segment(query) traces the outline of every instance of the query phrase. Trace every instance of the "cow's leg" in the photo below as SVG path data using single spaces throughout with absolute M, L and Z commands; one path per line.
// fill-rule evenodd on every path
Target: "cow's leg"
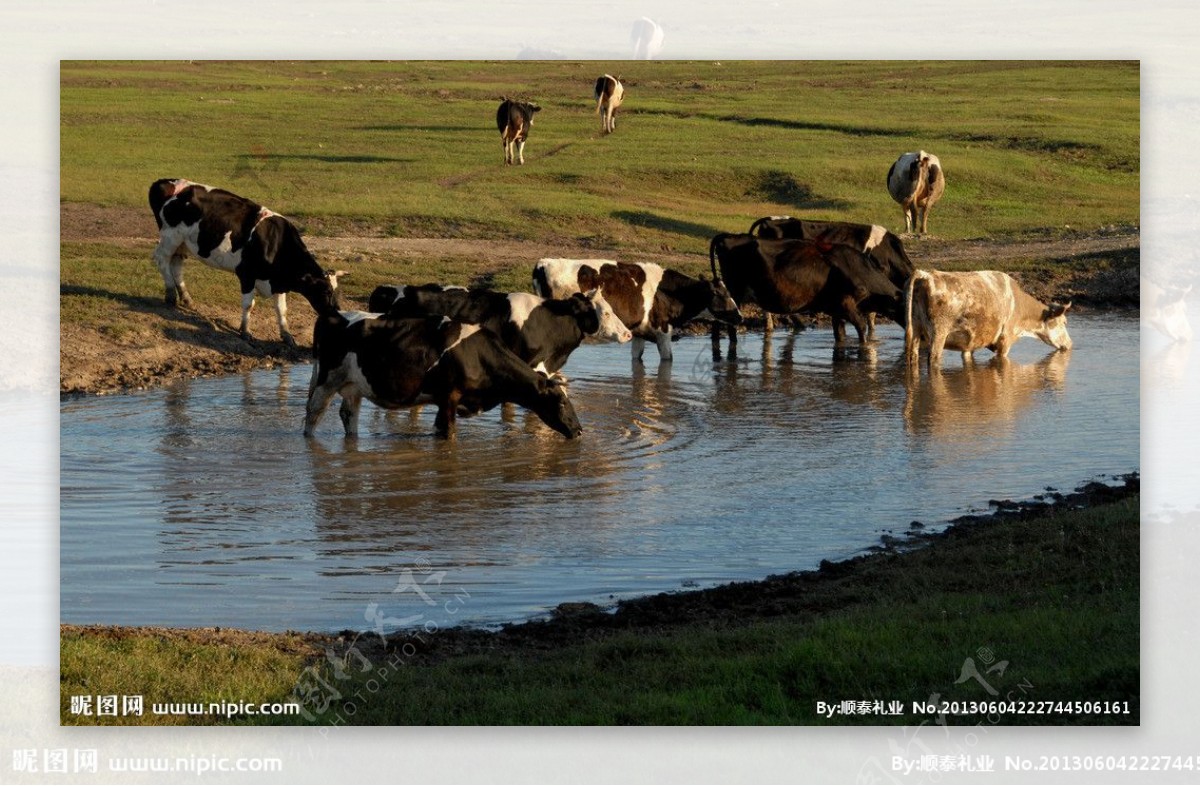
M 942 356 L 946 340 L 948 336 L 948 329 L 935 327 L 934 331 L 929 343 L 929 359 L 930 369 L 940 369 L 942 360 Z
M 526 141 L 522 138 L 517 140 L 516 145 L 517 160 L 519 165 L 524 165 L 523 150 Z
M 178 288 L 176 276 L 176 263 L 181 276 L 182 263 L 185 254 L 184 247 L 173 242 L 168 242 L 166 238 L 161 238 L 153 253 L 152 258 L 164 282 L 164 299 L 166 304 L 173 306 L 178 303 Z
M 241 336 L 249 341 L 252 337 L 248 329 L 248 317 L 254 305 L 254 291 L 252 287 L 249 291 L 243 292 L 242 299 L 242 315 L 240 329 Z
M 832 317 L 832 324 L 834 336 L 835 345 L 840 345 L 845 343 L 845 320 L 839 317 Z
M 339 409 L 339 416 L 342 422 L 346 437 L 355 439 L 358 435 L 358 420 L 361 407 L 362 396 L 356 391 L 343 391 L 341 405 Z
M 178 295 L 178 304 L 188 307 L 192 307 L 193 302 L 184 282 L 182 267 L 187 254 L 185 247 L 181 246 L 171 255 L 170 266 L 170 270 Z
M 630 341 L 633 361 L 640 362 L 643 356 L 645 344 L 644 338 L 636 336 Z
M 290 347 L 296 347 L 296 342 L 292 335 L 290 334 L 286 317 L 287 312 L 286 297 L 286 293 L 275 293 L 272 295 L 276 312 L 281 339 Z
M 769 333 L 773 331 L 774 325 L 772 313 L 764 310 L 764 332 Z
M 921 212 L 921 233 L 922 235 L 927 233 L 927 226 L 928 216 L 932 206 L 927 204 L 922 207 Z
M 867 327 L 867 334 L 868 340 L 874 340 L 875 336 L 875 330 L 876 314 L 872 312 L 865 315 Z
M 673 361 L 673 352 L 671 338 L 671 326 L 667 325 L 665 332 L 659 332 L 655 334 L 655 338 L 661 362 Z
M 714 321 L 711 326 L 711 344 L 713 361 L 717 362 L 721 360 L 720 340 L 721 330 L 721 323 Z
M 451 391 L 444 402 L 440 403 L 438 412 L 435 421 L 435 430 L 438 437 L 448 438 L 454 429 L 456 424 L 458 404 L 461 394 L 456 391 Z
M 312 437 L 316 427 L 337 390 L 337 386 L 327 383 L 323 385 L 311 386 L 306 406 L 306 413 L 303 433 L 305 437 Z

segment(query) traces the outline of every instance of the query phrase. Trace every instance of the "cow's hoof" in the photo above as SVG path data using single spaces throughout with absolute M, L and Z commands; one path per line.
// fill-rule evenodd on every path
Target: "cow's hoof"
M 290 335 L 284 335 L 282 338 L 283 343 L 290 348 L 293 349 L 297 348 L 297 344 L 294 338 Z

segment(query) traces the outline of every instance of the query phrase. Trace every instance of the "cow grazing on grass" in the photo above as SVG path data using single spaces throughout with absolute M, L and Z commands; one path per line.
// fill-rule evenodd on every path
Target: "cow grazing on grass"
M 615 115 L 623 100 L 624 88 L 620 80 L 620 76 L 615 77 L 606 74 L 596 80 L 594 91 L 594 96 L 597 102 L 596 113 L 602 116 L 604 133 L 612 133 L 615 129 Z
M 905 353 L 910 370 L 917 370 L 921 344 L 928 346 L 930 368 L 940 367 L 942 353 L 945 348 L 962 352 L 964 364 L 972 362 L 975 349 L 990 349 L 999 357 L 1006 357 L 1012 345 L 1022 336 L 1035 337 L 1058 350 L 1069 350 L 1072 346 L 1066 323 L 1070 303 L 1046 305 L 1025 292 L 1010 275 L 996 271 L 982 271 L 953 273 L 918 270 L 910 280 L 905 293 L 906 324 Z
M 857 330 L 860 343 L 865 341 L 866 323 L 863 312 L 881 313 L 902 324 L 901 290 L 876 268 L 864 254 L 849 246 L 817 241 L 764 239 L 748 234 L 721 233 L 710 241 L 710 263 L 716 276 L 717 270 L 738 303 L 755 302 L 766 314 L 823 313 L 832 317 L 836 343 L 845 341 L 844 322 L 849 321 Z M 736 344 L 736 330 L 730 330 L 730 343 Z
M 720 280 L 697 279 L 652 263 L 628 263 L 596 259 L 579 260 L 546 258 L 539 261 L 533 271 L 534 290 L 544 297 L 566 297 L 581 291 L 599 289 L 617 316 L 633 332 L 632 352 L 634 360 L 641 360 L 646 338 L 656 341 L 661 361 L 672 361 L 671 331 L 697 318 L 709 318 L 737 324 L 742 320 L 737 306 Z
M 488 328 L 498 335 L 506 346 L 531 366 L 548 374 L 556 374 L 563 366 L 572 352 L 587 338 L 599 341 L 628 342 L 632 337 L 631 332 L 617 317 L 603 296 L 595 290 L 561 299 L 546 299 L 530 293 L 509 293 L 428 284 L 421 286 L 381 286 L 372 293 L 369 308 L 373 311 L 386 311 L 389 317 L 407 317 L 437 315 Z
M 887 178 L 887 187 L 893 199 L 901 205 L 905 219 L 905 231 L 926 234 L 928 215 L 933 206 L 941 197 L 945 188 L 945 176 L 937 156 L 920 151 L 915 153 L 905 153 L 891 166 Z
M 533 115 L 540 111 L 540 107 L 534 103 L 516 101 L 505 97 L 497 109 L 496 120 L 498 130 L 501 134 L 506 164 L 524 164 L 523 149 L 533 122 Z
M 431 403 L 439 407 L 434 426 L 439 436 L 449 436 L 459 415 L 470 416 L 510 401 L 534 412 L 549 426 L 571 440 L 583 431 L 562 383 L 534 370 L 502 344 L 498 336 L 486 329 L 442 317 L 395 318 L 366 316 L 353 321 L 333 309 L 320 314 L 314 333 L 315 360 L 306 408 L 304 436 L 311 437 L 334 394 L 341 394 L 342 402 L 339 412 L 347 438 L 358 436 L 358 416 L 362 398 L 389 410 Z
M 165 283 L 165 299 L 168 304 L 190 306 L 192 301 L 183 279 L 182 265 L 189 252 L 210 266 L 235 273 L 241 285 L 242 301 L 241 335 L 249 339 L 248 318 L 256 293 L 273 299 L 282 340 L 293 347 L 296 343 L 288 330 L 286 315 L 286 292 L 297 291 L 311 302 L 315 310 L 332 296 L 342 271 L 324 271 L 306 248 L 298 230 L 290 221 L 252 201 L 226 191 L 180 179 L 161 179 L 150 185 L 149 202 L 160 232 L 159 242 L 153 253 L 153 259 Z
M 749 232 L 762 238 L 816 240 L 849 246 L 861 252 L 896 286 L 903 289 L 915 268 L 907 254 L 899 237 L 881 226 L 832 221 L 818 221 L 793 218 L 789 216 L 763 217 L 752 224 Z M 866 313 L 868 324 L 868 338 L 874 335 L 874 312 Z

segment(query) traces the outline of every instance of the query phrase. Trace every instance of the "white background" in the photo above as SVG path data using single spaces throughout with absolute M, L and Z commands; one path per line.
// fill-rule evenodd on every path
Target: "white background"
M 1200 7 L 1193 2 L 1007 2 L 988 7 L 959 2 L 863 2 L 859 0 L 757 3 L 663 0 L 581 3 L 510 0 L 506 3 L 357 0 L 332 4 L 297 0 L 72 2 L 58 1 L 0 6 L 0 407 L 0 782 L 44 780 L 13 771 L 12 750 L 97 748 L 101 758 L 124 755 L 282 757 L 285 769 L 276 782 L 545 781 L 558 782 L 929 781 L 889 771 L 893 752 L 1011 755 L 1200 754 L 1195 704 L 1200 697 L 1196 622 L 1199 482 L 1195 461 L 1197 396 L 1188 383 L 1197 376 L 1189 347 L 1164 356 L 1159 338 L 1143 330 L 1143 385 L 1142 722 L 1141 729 L 955 729 L 949 733 L 892 729 L 340 729 L 323 736 L 309 729 L 59 729 L 57 725 L 58 451 L 58 60 L 95 58 L 219 59 L 230 58 L 358 59 L 511 58 L 525 45 L 569 58 L 617 59 L 631 56 L 630 28 L 642 15 L 655 19 L 666 33 L 660 57 L 716 59 L 1071 58 L 1142 60 L 1142 263 L 1146 274 L 1168 279 L 1194 263 L 1195 193 L 1200 151 Z M 999 773 L 984 782 L 1059 781 L 1196 782 L 1196 773 Z M 157 774 L 147 782 L 195 779 Z M 75 776 L 55 775 L 43 782 L 71 781 Z M 230 782 L 252 782 L 241 773 Z M 1069 445 L 1030 447 L 1069 450 Z

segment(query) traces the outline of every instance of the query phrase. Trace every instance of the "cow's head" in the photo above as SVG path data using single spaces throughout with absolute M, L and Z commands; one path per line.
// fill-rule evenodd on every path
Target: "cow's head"
M 632 334 L 628 327 L 617 317 L 612 308 L 599 289 L 594 288 L 585 293 L 574 295 L 584 301 L 590 329 L 580 322 L 581 327 L 586 334 L 599 341 L 614 341 L 620 343 L 626 343 L 632 339 Z
M 565 384 L 560 377 L 552 377 L 540 372 L 536 373 L 537 396 L 535 412 L 545 423 L 568 439 L 573 439 L 581 435 L 583 430 L 567 394 Z
M 1062 304 L 1052 303 L 1044 309 L 1039 326 L 1035 332 L 1036 337 L 1058 350 L 1071 350 L 1073 343 L 1067 331 L 1067 312 L 1071 307 L 1071 303 Z
M 715 319 L 734 325 L 740 324 L 743 319 L 737 304 L 731 296 L 723 281 L 718 277 L 709 283 L 702 274 L 701 281 L 710 284 L 711 300 L 708 310 Z

